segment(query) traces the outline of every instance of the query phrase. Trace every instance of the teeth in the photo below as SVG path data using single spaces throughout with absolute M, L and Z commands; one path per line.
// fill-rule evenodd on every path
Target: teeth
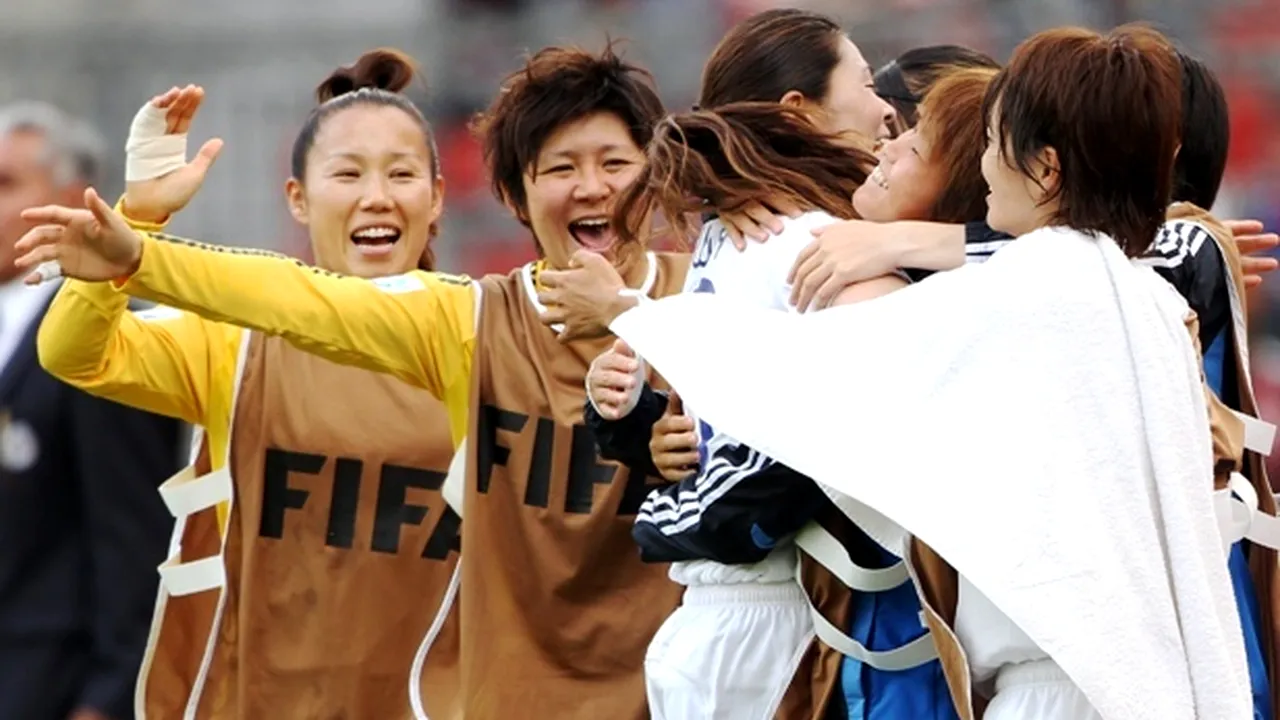
M 588 219 L 576 221 L 572 224 L 590 227 L 604 227 L 608 225 L 608 219 Z
M 399 235 L 399 231 L 393 228 L 385 227 L 374 227 L 372 228 L 364 228 L 353 233 L 353 237 L 364 239 L 378 239 L 395 237 Z
M 868 178 L 882 188 L 888 190 L 888 185 L 887 180 L 882 170 L 881 166 L 877 165 Z

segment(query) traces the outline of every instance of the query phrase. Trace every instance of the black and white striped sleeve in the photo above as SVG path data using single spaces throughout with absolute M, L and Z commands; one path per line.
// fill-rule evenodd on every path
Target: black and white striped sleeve
M 643 504 L 632 530 L 645 562 L 672 562 L 702 559 L 728 564 L 754 563 L 763 560 L 780 541 L 796 533 L 830 501 L 816 484 L 806 477 L 743 446 L 738 446 L 738 459 L 746 461 L 743 467 L 732 470 L 721 464 L 720 472 L 702 473 L 652 492 Z M 714 458 L 707 467 L 717 467 Z
M 1186 300 L 1199 319 L 1201 348 L 1209 348 L 1214 340 L 1231 321 L 1231 309 L 1226 268 L 1222 254 L 1208 227 L 1198 222 L 1180 219 L 1166 222 L 1161 227 L 1149 252 L 1136 262 L 1152 268 L 1172 285 Z

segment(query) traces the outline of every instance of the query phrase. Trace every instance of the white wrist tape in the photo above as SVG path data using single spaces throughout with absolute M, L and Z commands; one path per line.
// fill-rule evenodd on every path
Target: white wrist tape
M 618 296 L 626 298 L 635 298 L 638 302 L 638 304 L 650 301 L 646 290 L 627 288 L 624 287 L 618 291 Z
M 40 283 L 43 283 L 58 279 L 64 275 L 60 264 L 56 259 L 39 264 L 34 271 L 40 277 Z
M 132 182 L 149 180 L 161 177 L 186 165 L 187 134 L 166 134 L 166 120 L 167 110 L 158 108 L 147 102 L 136 114 L 131 124 L 129 137 L 126 142 L 126 182 Z

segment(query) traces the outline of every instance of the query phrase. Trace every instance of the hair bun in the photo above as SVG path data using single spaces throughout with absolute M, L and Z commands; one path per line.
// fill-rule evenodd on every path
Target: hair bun
M 353 65 L 338 68 L 316 88 L 317 101 L 321 104 L 336 97 L 365 88 L 371 88 L 398 93 L 407 87 L 418 74 L 417 64 L 407 53 L 391 48 L 379 48 L 362 54 Z

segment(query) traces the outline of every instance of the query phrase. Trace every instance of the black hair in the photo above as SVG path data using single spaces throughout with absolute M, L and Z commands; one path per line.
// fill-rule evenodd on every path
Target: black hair
M 1181 145 L 1175 161 L 1174 174 L 1173 200 L 1190 202 L 1206 210 L 1213 206 L 1222 182 L 1227 161 L 1230 132 L 1228 106 L 1224 90 L 1215 76 L 1203 62 L 1180 51 L 1178 55 L 1182 66 L 1182 114 Z

